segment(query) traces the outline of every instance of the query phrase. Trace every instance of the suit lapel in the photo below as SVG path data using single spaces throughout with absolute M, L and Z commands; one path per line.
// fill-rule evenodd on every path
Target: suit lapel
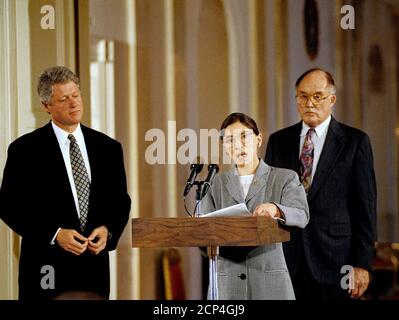
M 248 191 L 245 201 L 247 203 L 266 185 L 268 178 L 269 173 L 270 171 L 270 167 L 265 164 L 261 159 L 258 168 L 255 173 L 255 175 Z
M 226 185 L 227 190 L 231 196 L 231 197 L 237 201 L 237 203 L 243 203 L 244 199 L 241 191 L 241 187 L 237 170 L 234 166 L 228 173 L 226 176 L 227 180 Z
M 300 122 L 298 123 L 292 127 L 291 135 L 292 135 L 285 143 L 287 143 L 287 148 L 289 152 L 289 158 L 290 164 L 287 168 L 294 168 L 294 169 L 300 177 L 300 163 L 299 156 L 300 136 L 302 128 L 302 122 Z
M 74 200 L 72 192 L 70 185 L 68 174 L 66 169 L 64 159 L 61 151 L 59 145 L 57 138 L 50 122 L 42 128 L 44 129 L 43 141 L 45 141 L 44 148 L 46 154 L 48 159 L 44 161 L 50 164 L 49 170 L 51 175 L 55 177 L 53 180 L 56 185 L 53 190 L 58 190 L 57 194 L 63 197 L 63 205 L 66 209 L 66 212 L 75 212 L 74 218 L 78 217 Z
M 343 132 L 338 122 L 332 117 L 327 134 L 325 142 L 316 170 L 309 192 L 308 197 L 308 202 L 312 199 L 328 177 L 334 166 L 339 156 L 342 151 L 345 144 L 345 137 Z
M 44 127 L 45 150 L 47 150 L 47 154 L 51 162 L 50 162 L 53 167 L 53 171 L 60 174 L 62 178 L 62 185 L 69 185 L 69 180 L 63 156 L 61 151 L 59 145 L 57 138 L 52 127 L 51 122 Z

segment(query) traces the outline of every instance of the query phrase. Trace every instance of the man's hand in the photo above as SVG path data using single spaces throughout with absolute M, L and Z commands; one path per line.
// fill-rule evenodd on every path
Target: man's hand
M 59 246 L 66 251 L 70 252 L 76 255 L 81 255 L 87 249 L 88 245 L 88 239 L 83 236 L 76 231 L 77 230 L 67 229 L 60 229 L 56 237 L 56 241 Z
M 350 287 L 348 291 L 351 297 L 352 298 L 360 298 L 367 288 L 368 287 L 370 278 L 369 277 L 369 272 L 365 269 L 357 267 L 354 267 L 354 271 L 353 274 L 354 278 L 353 285 L 354 283 L 354 287 L 352 290 Z
M 280 210 L 278 208 L 275 204 L 271 203 L 263 203 L 265 204 L 260 204 L 260 205 L 256 207 L 253 213 L 254 216 L 269 216 L 273 218 L 281 218 Z
M 92 253 L 96 255 L 100 253 L 106 246 L 108 237 L 108 231 L 107 227 L 103 226 L 101 226 L 97 228 L 93 230 L 93 231 L 88 238 L 88 250 Z

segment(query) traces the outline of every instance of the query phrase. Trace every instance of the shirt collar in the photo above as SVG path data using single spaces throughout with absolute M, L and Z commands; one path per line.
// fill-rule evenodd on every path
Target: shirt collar
M 320 124 L 316 127 L 314 128 L 317 136 L 319 138 L 326 132 L 331 121 L 331 115 Z M 310 128 L 307 124 L 302 121 L 302 128 L 300 136 L 305 136 Z
M 62 129 L 58 126 L 52 121 L 51 122 L 52 126 L 58 141 L 59 145 L 62 147 L 66 145 L 69 141 L 68 136 L 70 133 Z M 74 132 L 71 133 L 75 138 L 79 146 L 80 144 L 84 142 L 84 139 L 80 124 L 78 124 L 78 125 Z

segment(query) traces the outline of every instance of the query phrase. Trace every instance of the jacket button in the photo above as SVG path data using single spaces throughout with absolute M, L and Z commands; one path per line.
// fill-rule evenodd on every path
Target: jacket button
M 242 273 L 239 277 L 241 280 L 245 280 L 246 278 L 246 274 Z

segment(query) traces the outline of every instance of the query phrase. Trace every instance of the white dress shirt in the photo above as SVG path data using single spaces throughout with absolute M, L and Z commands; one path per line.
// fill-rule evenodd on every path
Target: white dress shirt
M 69 153 L 70 141 L 68 138 L 69 133 L 62 129 L 52 122 L 51 121 L 52 126 L 61 150 L 67 172 L 69 180 L 70 185 L 79 219 L 80 217 L 80 211 L 79 206 L 78 197 L 73 176 Z M 75 138 L 82 154 L 83 158 L 90 181 L 91 181 L 91 173 L 88 155 L 85 143 L 83 134 L 81 130 L 80 123 L 72 134 Z M 53 238 L 50 244 L 54 244 L 55 239 L 58 233 L 61 228 L 59 228 Z
M 313 180 L 314 175 L 316 171 L 317 166 L 325 141 L 331 119 L 331 115 L 325 120 L 321 124 L 314 128 L 316 133 L 313 133 L 311 139 L 314 146 L 314 152 L 313 163 L 312 167 L 311 180 Z M 302 128 L 300 138 L 299 159 L 301 154 L 305 138 L 308 131 L 311 128 L 302 121 Z
M 245 199 L 247 195 L 251 184 L 254 177 L 254 174 L 250 174 L 252 175 L 247 175 L 239 176 L 241 186 L 242 186 L 243 193 L 244 199 Z

